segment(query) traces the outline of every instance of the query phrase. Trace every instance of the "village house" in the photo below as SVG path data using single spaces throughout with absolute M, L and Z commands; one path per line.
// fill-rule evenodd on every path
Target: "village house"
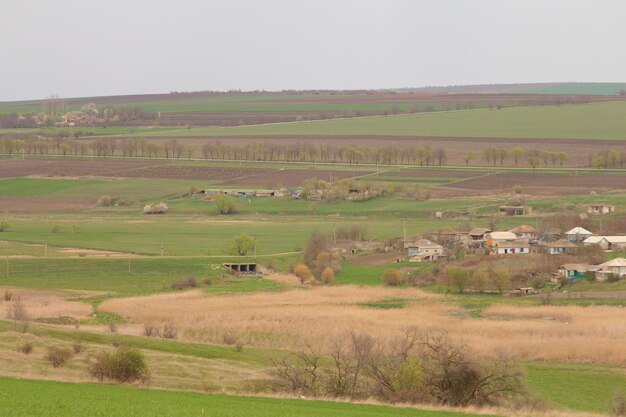
M 527 254 L 531 253 L 530 245 L 527 239 L 517 239 L 512 241 L 506 241 L 498 243 L 492 249 L 492 253 L 501 255 L 508 254 Z
M 435 261 L 445 255 L 445 249 L 440 245 L 427 239 L 420 239 L 407 245 L 409 260 L 411 262 Z
M 588 206 L 587 211 L 588 214 L 592 214 L 601 215 L 613 213 L 615 210 L 615 206 L 606 204 L 595 204 Z
M 503 243 L 513 241 L 518 239 L 514 233 L 510 232 L 492 232 L 485 235 L 485 239 L 488 246 L 493 247 L 497 246 L 499 243 Z
M 542 242 L 552 242 L 561 239 L 562 234 L 560 229 L 554 228 L 550 228 L 542 232 L 540 238 Z
M 204 189 L 200 190 L 200 194 L 210 195 L 221 194 L 240 197 L 285 197 L 290 195 L 290 191 L 285 188 L 275 190 L 273 189 Z
M 626 259 L 622 258 L 616 258 L 597 266 L 600 268 L 596 271 L 596 279 L 599 281 L 606 281 L 610 275 L 616 275 L 620 277 L 626 277 Z
M 519 238 L 537 239 L 537 230 L 534 228 L 528 225 L 521 225 L 509 231 L 513 233 Z
M 487 228 L 475 228 L 471 230 L 468 233 L 469 238 L 474 241 L 484 240 L 485 239 L 485 235 L 492 232 L 493 231 Z
M 600 267 L 592 265 L 586 264 L 581 264 L 571 263 L 569 264 L 565 264 L 560 266 L 557 271 L 558 275 L 567 279 L 572 280 L 582 278 L 590 271 L 595 273 Z
M 513 216 L 519 216 L 523 215 L 530 214 L 531 210 L 530 207 L 522 206 L 500 206 L 498 210 L 500 211 L 498 211 L 500 215 Z
M 581 243 L 585 241 L 589 237 L 593 235 L 593 233 L 581 227 L 576 227 L 566 232 L 565 233 L 565 239 L 573 243 Z
M 555 241 L 551 242 L 543 243 L 542 247 L 546 248 L 547 253 L 551 255 L 555 255 L 574 254 L 579 246 L 573 243 L 563 239 Z
M 469 238 L 467 233 L 460 231 L 445 229 L 442 230 L 431 232 L 431 237 L 438 242 L 442 244 L 463 244 L 467 242 Z
M 626 236 L 590 236 L 582 242 L 586 245 L 599 245 L 603 250 L 608 251 L 621 251 L 626 249 Z

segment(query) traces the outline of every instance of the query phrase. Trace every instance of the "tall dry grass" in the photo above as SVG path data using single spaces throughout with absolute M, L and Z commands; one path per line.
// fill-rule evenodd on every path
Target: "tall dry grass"
M 435 295 L 412 289 L 366 288 L 343 286 L 279 292 L 221 296 L 207 295 L 198 290 L 182 293 L 109 300 L 101 305 L 100 310 L 119 313 L 128 318 L 142 322 L 162 322 L 174 321 L 183 339 L 220 343 L 226 335 L 235 337 L 244 344 L 262 347 L 293 349 L 308 344 L 322 350 L 329 349 L 335 341 L 345 339 L 351 331 L 363 332 L 385 338 L 394 336 L 408 328 L 420 330 L 444 330 L 480 355 L 493 356 L 505 352 L 517 359 L 548 360 L 626 365 L 626 310 L 609 306 L 587 307 L 518 307 L 507 305 L 493 306 L 485 311 L 485 318 L 479 319 L 468 317 L 459 308 L 443 302 Z M 385 298 L 409 298 L 416 299 L 403 309 L 383 309 L 363 308 L 357 304 Z
M 30 318 L 45 318 L 70 317 L 78 319 L 87 317 L 91 312 L 91 307 L 86 303 L 75 301 L 69 301 L 66 299 L 79 294 L 60 291 L 25 289 L 9 289 L 12 295 L 15 300 L 19 300 L 26 310 L 27 313 Z M 11 308 L 12 302 L 0 302 L 0 318 L 4 319 L 9 309 Z M 5 292 L 2 288 L 0 291 Z

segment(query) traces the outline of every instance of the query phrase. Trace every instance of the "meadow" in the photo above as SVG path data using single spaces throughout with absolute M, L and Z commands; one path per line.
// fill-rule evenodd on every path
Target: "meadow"
M 475 110 L 365 117 L 343 119 L 229 127 L 204 127 L 194 128 L 176 134 L 176 136 L 283 136 L 287 135 L 310 136 L 376 135 L 387 136 L 437 136 L 470 137 L 595 139 L 623 140 L 625 129 L 626 101 L 620 102 L 596 103 L 580 105 L 504 108 L 500 110 L 479 109 Z M 169 136 L 167 132 L 147 136 Z M 146 136 L 143 132 L 136 135 Z

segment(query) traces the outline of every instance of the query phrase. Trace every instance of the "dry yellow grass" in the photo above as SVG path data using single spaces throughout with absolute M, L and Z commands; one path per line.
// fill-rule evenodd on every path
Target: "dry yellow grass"
M 91 312 L 91 306 L 85 303 L 77 301 L 68 301 L 67 298 L 72 297 L 77 297 L 85 294 L 77 292 L 25 289 L 0 288 L 0 295 L 4 294 L 5 290 L 10 292 L 14 300 L 18 299 L 25 308 L 29 318 L 45 318 L 68 317 L 79 319 L 88 317 Z M 0 318 L 5 319 L 7 316 L 8 309 L 10 309 L 14 301 L 2 301 L 0 304 Z
M 200 291 L 109 300 L 102 304 L 101 310 L 120 313 L 127 318 L 141 322 L 175 322 L 183 339 L 221 343 L 225 335 L 232 336 L 246 344 L 260 347 L 294 349 L 309 344 L 323 350 L 329 348 L 333 342 L 347 337 L 350 331 L 364 332 L 383 337 L 390 337 L 407 328 L 422 330 L 444 330 L 479 354 L 490 356 L 505 352 L 518 359 L 548 360 L 626 365 L 626 310 L 609 306 L 587 307 L 535 307 L 495 306 L 486 310 L 486 319 L 471 318 L 461 314 L 459 308 L 440 301 L 439 296 L 412 289 L 366 288 L 341 286 L 256 294 L 220 296 L 205 295 Z M 403 309 L 381 309 L 363 308 L 357 304 L 385 298 L 407 298 L 416 300 Z

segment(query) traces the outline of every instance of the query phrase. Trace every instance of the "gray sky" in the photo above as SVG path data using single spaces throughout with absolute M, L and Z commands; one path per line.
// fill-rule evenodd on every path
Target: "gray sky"
M 626 81 L 625 28 L 626 2 L 619 0 L 385 0 L 116 0 L 98 1 L 76 0 L 0 0 L 0 100 L 34 99 L 57 93 L 63 97 L 201 90 L 254 89 L 362 89 L 465 84 L 568 81 Z

